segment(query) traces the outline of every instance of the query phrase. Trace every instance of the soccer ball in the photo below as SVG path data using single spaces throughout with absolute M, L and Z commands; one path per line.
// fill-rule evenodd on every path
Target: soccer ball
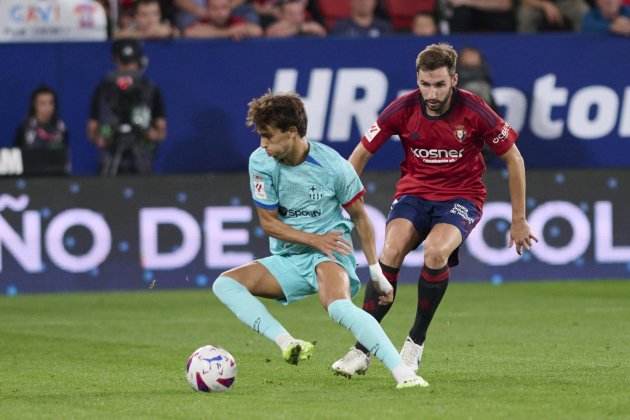
M 186 376 L 189 383 L 195 390 L 203 392 L 221 392 L 229 390 L 233 386 L 237 372 L 236 362 L 233 356 L 223 348 L 210 345 L 206 345 L 194 351 L 188 359 L 186 366 Z

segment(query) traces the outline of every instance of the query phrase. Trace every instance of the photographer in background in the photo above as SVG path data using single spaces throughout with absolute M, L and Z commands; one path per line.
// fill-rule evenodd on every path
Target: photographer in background
M 497 107 L 492 92 L 492 81 L 490 69 L 481 51 L 476 48 L 470 47 L 466 47 L 458 50 L 457 72 L 459 77 L 458 82 L 459 87 L 470 91 L 481 97 L 493 110 L 497 111 Z
M 499 113 L 492 91 L 493 85 L 490 68 L 483 55 L 479 49 L 472 47 L 464 47 L 458 51 L 458 58 L 456 68 L 458 76 L 458 86 L 463 89 L 470 91 L 482 98 L 495 112 Z M 496 155 L 490 151 L 488 147 L 484 146 L 482 150 L 482 154 L 486 163 L 493 165 L 500 162 Z
M 123 174 L 151 174 L 152 163 L 158 143 L 165 139 L 167 128 L 162 98 L 158 87 L 143 75 L 147 65 L 147 60 L 143 53 L 141 44 L 137 40 L 122 39 L 114 42 L 112 48 L 112 56 L 117 68 L 105 77 L 99 84 L 93 94 L 89 119 L 87 125 L 87 137 L 102 151 L 101 174 L 108 176 Z

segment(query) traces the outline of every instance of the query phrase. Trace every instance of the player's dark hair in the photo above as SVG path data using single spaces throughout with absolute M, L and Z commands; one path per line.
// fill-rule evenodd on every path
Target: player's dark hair
M 298 94 L 288 93 L 275 94 L 269 91 L 261 97 L 255 98 L 248 103 L 248 112 L 246 122 L 247 126 L 253 126 L 255 131 L 259 132 L 271 126 L 284 132 L 288 131 L 291 127 L 295 127 L 299 135 L 303 138 L 306 134 L 307 124 L 307 118 L 303 103 Z
M 428 46 L 418 54 L 416 61 L 416 74 L 421 70 L 428 71 L 432 71 L 442 67 L 446 67 L 450 75 L 456 73 L 457 53 L 451 45 L 446 43 L 439 43 L 437 44 L 432 44 Z

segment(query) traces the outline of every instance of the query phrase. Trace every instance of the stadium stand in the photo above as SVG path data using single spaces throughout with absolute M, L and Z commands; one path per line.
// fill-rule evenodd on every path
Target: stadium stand
M 350 0 L 318 0 L 317 4 L 320 12 L 322 14 L 326 28 L 331 30 L 337 20 L 349 18 L 351 10 L 350 5 Z
M 385 0 L 386 10 L 390 16 L 392 24 L 395 30 L 400 31 L 409 31 L 414 16 L 419 13 L 431 13 L 435 10 L 436 4 L 436 0 Z

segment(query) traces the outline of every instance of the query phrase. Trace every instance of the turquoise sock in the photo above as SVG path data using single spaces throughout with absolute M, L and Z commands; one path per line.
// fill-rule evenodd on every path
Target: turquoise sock
M 219 276 L 215 281 L 212 287 L 214 293 L 220 301 L 228 307 L 237 317 L 241 321 L 257 332 L 274 341 L 283 334 L 288 335 L 286 330 L 268 311 L 264 305 L 247 290 L 243 285 L 229 277 L 223 276 Z
M 400 355 L 387 336 L 378 322 L 369 314 L 355 305 L 348 299 L 341 299 L 335 301 L 328 306 L 328 313 L 332 319 L 352 332 L 356 339 L 376 357 L 384 363 L 388 369 L 392 370 L 401 363 Z

